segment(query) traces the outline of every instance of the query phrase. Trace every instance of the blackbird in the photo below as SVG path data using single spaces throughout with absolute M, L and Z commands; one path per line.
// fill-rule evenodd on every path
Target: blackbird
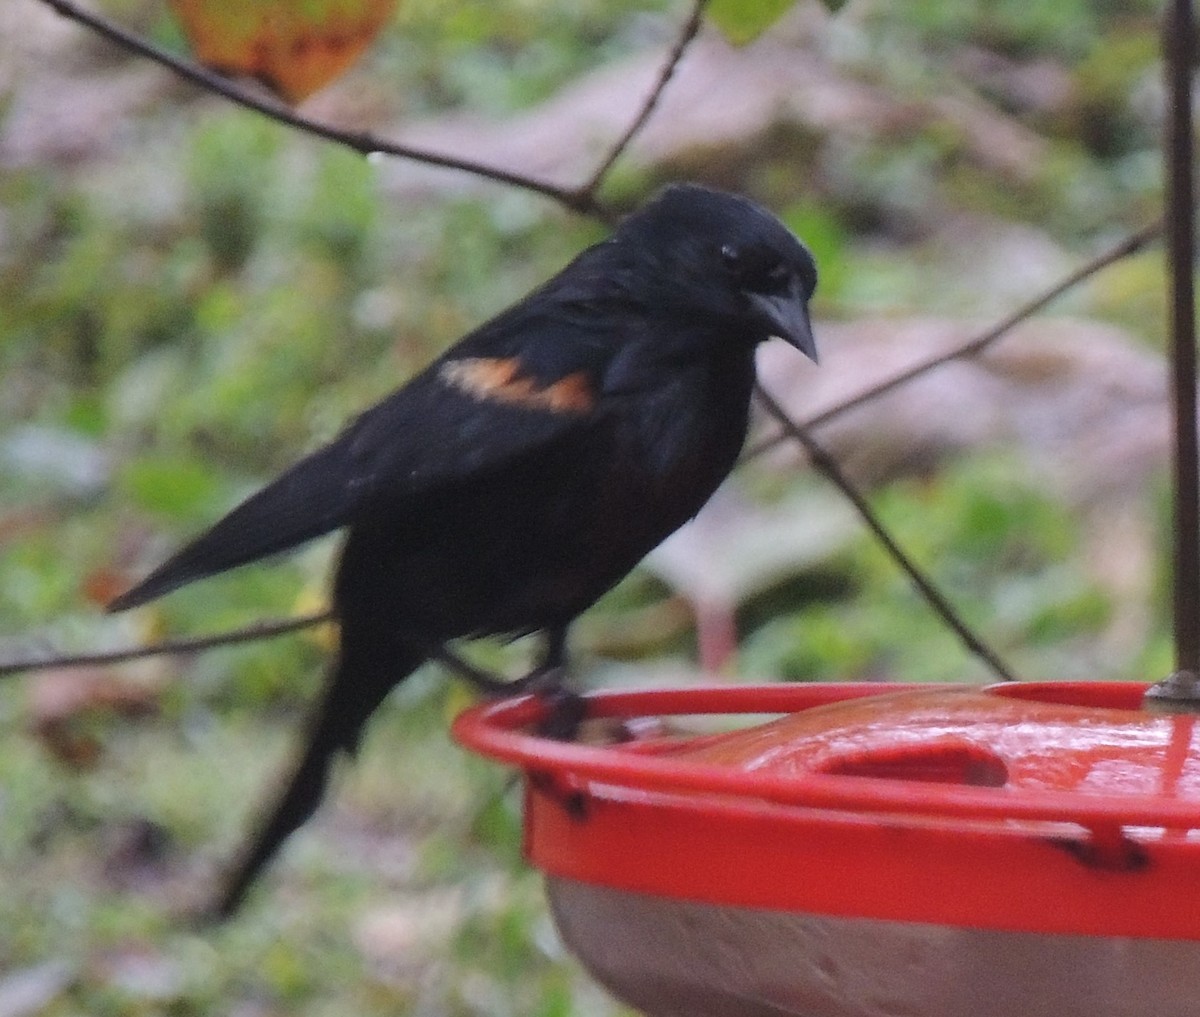
M 353 420 L 339 435 L 283 472 L 108 606 L 116 612 L 145 603 L 193 581 L 281 552 L 336 529 L 347 531 L 333 581 L 332 604 L 340 629 L 339 648 L 297 762 L 275 806 L 233 868 L 213 909 L 222 918 L 236 909 L 255 876 L 287 836 L 315 812 L 337 752 L 355 752 L 362 727 L 389 692 L 448 639 L 543 632 L 547 645 L 539 674 L 558 675 L 564 663 L 566 627 L 664 539 L 697 512 L 733 467 L 746 434 L 757 343 L 779 336 L 816 361 L 807 308 L 818 278 L 811 253 L 771 214 L 750 200 L 689 183 L 667 187 L 532 293 L 464 337 L 401 388 Z

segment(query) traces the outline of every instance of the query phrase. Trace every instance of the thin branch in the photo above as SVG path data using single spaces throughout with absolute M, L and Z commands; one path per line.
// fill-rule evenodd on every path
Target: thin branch
M 41 656 L 22 660 L 0 661 L 0 678 L 37 671 L 104 666 L 157 656 L 186 654 L 282 636 L 336 620 L 333 611 L 326 611 L 293 618 L 254 623 L 245 627 L 198 637 L 179 638 L 115 650 L 72 655 Z M 474 665 L 446 646 L 439 644 L 427 650 L 430 659 L 457 673 L 475 687 L 494 694 L 503 690 L 505 684 L 503 680 Z
M 596 201 L 590 190 L 564 188 L 545 181 L 471 160 L 441 154 L 385 140 L 367 132 L 350 132 L 304 116 L 277 102 L 270 101 L 242 87 L 233 80 L 168 52 L 97 14 L 83 9 L 71 0 L 40 0 L 60 15 L 85 26 L 117 45 L 160 64 L 197 86 L 287 126 L 349 148 L 363 155 L 381 153 L 471 174 L 549 197 L 572 211 L 609 222 L 613 214 Z
M 831 455 L 809 434 L 805 426 L 792 421 L 779 404 L 761 385 L 756 385 L 756 394 L 767 412 L 781 425 L 788 436 L 803 445 L 816 469 L 832 482 L 852 504 L 872 533 L 915 585 L 917 589 L 947 626 L 952 629 L 969 651 L 981 659 L 1002 681 L 1016 680 L 1014 674 L 994 651 L 966 623 L 929 579 L 900 547 L 875 514 L 863 496 L 847 478 Z
M 0 662 L 0 678 L 27 672 L 65 668 L 102 666 L 162 655 L 178 655 L 201 651 L 217 647 L 277 637 L 333 620 L 332 612 L 326 611 L 317 614 L 257 623 L 242 628 L 204 636 L 175 639 L 115 650 L 73 655 L 42 656 L 30 659 Z
M 1021 323 L 1043 309 L 1066 292 L 1106 267 L 1133 254 L 1161 234 L 1164 223 L 1160 219 L 1142 228 L 1112 248 L 1089 261 L 1052 287 L 1017 309 L 988 330 L 945 353 L 933 356 L 882 381 L 867 389 L 804 421 L 800 426 L 809 429 L 817 428 L 873 399 L 948 363 L 978 355 Z M 743 460 L 759 455 L 787 440 L 789 436 L 786 431 L 763 439 L 746 451 Z
M 654 86 L 637 115 L 600 163 L 589 180 L 578 192 L 581 197 L 591 198 L 608 172 L 649 119 L 676 70 L 686 50 L 699 31 L 708 0 L 695 0 L 692 11 L 667 59 Z

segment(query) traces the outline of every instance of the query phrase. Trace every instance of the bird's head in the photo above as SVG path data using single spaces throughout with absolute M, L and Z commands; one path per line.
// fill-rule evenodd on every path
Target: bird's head
M 692 184 L 670 185 L 622 223 L 611 240 L 626 252 L 631 270 L 638 274 L 640 291 L 650 290 L 662 309 L 675 316 L 696 317 L 753 342 L 779 336 L 816 362 L 817 353 L 806 306 L 817 284 L 817 270 L 811 253 L 776 217 L 749 199 Z

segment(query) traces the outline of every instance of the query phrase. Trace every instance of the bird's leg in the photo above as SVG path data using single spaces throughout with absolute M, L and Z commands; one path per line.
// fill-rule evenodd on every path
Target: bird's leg
M 439 644 L 430 648 L 429 657 L 464 679 L 483 695 L 494 697 L 501 697 L 513 694 L 513 684 L 473 664 L 443 644 Z
M 547 715 L 538 726 L 538 733 L 564 741 L 573 738 L 586 713 L 586 704 L 583 698 L 565 687 L 567 626 L 558 626 L 547 631 L 545 646 L 541 661 L 536 668 L 518 680 L 506 681 L 471 663 L 443 644 L 430 647 L 429 656 L 465 680 L 485 696 L 499 698 L 531 693 L 537 695 L 547 705 Z
M 507 687 L 512 692 L 531 692 L 543 695 L 555 695 L 561 692 L 565 684 L 567 666 L 566 653 L 567 626 L 563 625 L 546 630 L 546 640 L 540 663 L 531 671 L 521 678 L 509 683 Z
M 545 649 L 541 664 L 520 682 L 540 697 L 547 708 L 547 713 L 536 729 L 540 735 L 559 740 L 573 740 L 587 712 L 586 700 L 566 686 L 566 644 L 567 628 L 564 624 L 547 630 Z
M 586 699 L 567 688 L 565 682 L 567 666 L 566 653 L 567 626 L 563 625 L 546 630 L 546 640 L 541 664 L 519 681 L 538 696 L 546 711 L 533 730 L 538 736 L 559 741 L 575 741 L 587 712 Z M 579 789 L 563 783 L 551 774 L 531 773 L 528 778 L 532 787 L 555 799 L 569 816 L 580 820 L 586 815 L 587 799 Z
M 466 681 L 484 695 L 503 698 L 528 693 L 553 693 L 561 687 L 565 673 L 565 630 L 548 633 L 548 640 L 541 662 L 536 668 L 521 678 L 508 681 L 472 663 L 443 643 L 428 646 L 428 656 Z

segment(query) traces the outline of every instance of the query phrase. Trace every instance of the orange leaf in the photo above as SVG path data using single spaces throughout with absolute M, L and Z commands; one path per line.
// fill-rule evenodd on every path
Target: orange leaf
M 82 594 L 88 603 L 102 608 L 133 584 L 129 577 L 120 571 L 110 568 L 98 568 L 84 576 L 82 584 Z
M 328 83 L 353 64 L 391 16 L 399 0 L 169 0 L 199 61 L 217 72 L 254 76 L 289 102 L 297 102 Z

